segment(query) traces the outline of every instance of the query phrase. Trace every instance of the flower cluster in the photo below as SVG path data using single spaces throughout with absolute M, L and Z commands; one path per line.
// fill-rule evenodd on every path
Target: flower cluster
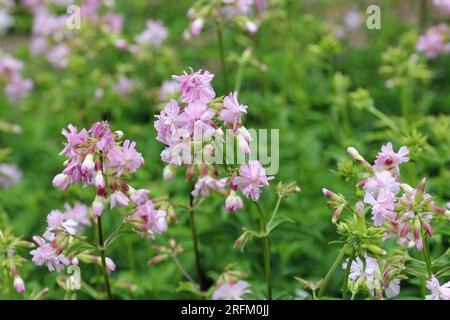
M 267 8 L 266 0 L 224 0 L 216 3 L 209 1 L 199 0 L 187 11 L 187 16 L 190 21 L 190 26 L 184 31 L 183 36 L 186 40 L 188 40 L 199 35 L 203 30 L 205 23 L 209 19 L 225 19 L 233 22 L 238 26 L 248 32 L 253 34 L 257 32 L 260 18 L 256 17 L 255 13 L 263 11 Z
M 416 45 L 416 51 L 424 53 L 430 58 L 436 58 L 440 54 L 446 54 L 450 52 L 450 28 L 445 24 L 442 23 L 438 25 L 431 27 L 425 34 L 420 37 Z
M 181 95 L 180 101 L 170 100 L 160 114 L 156 116 L 155 127 L 157 131 L 157 140 L 165 144 L 166 148 L 161 152 L 161 159 L 168 164 L 164 172 L 165 179 L 174 177 L 175 168 L 184 165 L 188 166 L 186 178 L 191 180 L 198 172 L 200 176 L 192 192 L 193 197 L 209 195 L 211 190 L 227 193 L 226 208 L 230 213 L 243 207 L 242 199 L 236 194 L 237 188 L 241 189 L 242 193 L 254 201 L 258 200 L 262 188 L 268 186 L 272 177 L 267 177 L 264 169 L 259 161 L 252 160 L 243 165 L 229 177 L 218 178 L 218 171 L 210 159 L 222 153 L 217 147 L 217 142 L 223 142 L 223 127 L 235 137 L 240 151 L 244 154 L 250 154 L 249 144 L 252 138 L 249 132 L 242 124 L 242 117 L 247 111 L 247 106 L 240 104 L 237 99 L 237 93 L 233 92 L 223 98 L 216 98 L 216 94 L 211 84 L 214 75 L 207 71 L 200 70 L 195 72 L 191 70 L 189 74 L 185 72 L 182 76 L 172 76 L 178 83 L 178 89 Z M 230 190 L 226 190 L 228 185 Z
M 32 32 L 33 38 L 32 37 L 31 50 L 32 54 L 36 56 L 44 56 L 48 62 L 58 69 L 63 69 L 68 66 L 71 50 L 72 52 L 70 41 L 74 39 L 75 33 L 66 26 L 71 18 L 66 14 L 58 15 L 53 12 L 51 6 L 56 4 L 49 4 L 39 1 L 26 1 L 25 5 L 30 9 L 34 17 Z M 80 7 L 81 19 L 82 23 L 88 23 L 95 26 L 100 30 L 109 34 L 117 34 L 122 31 L 123 19 L 122 15 L 118 14 L 113 11 L 113 2 L 103 2 L 96 0 L 86 0 L 81 3 Z M 63 6 L 68 4 L 60 3 L 59 5 Z
M 5 94 L 12 103 L 20 99 L 26 98 L 33 87 L 33 83 L 31 79 L 24 79 L 21 74 L 25 65 L 20 61 L 8 54 L 3 54 L 0 50 L 0 85 L 3 81 L 5 84 L 4 90 Z
M 359 257 L 352 261 L 350 268 L 349 279 L 351 283 L 351 290 L 355 293 L 364 288 L 368 290 L 371 296 L 381 300 L 385 296 L 390 299 L 396 296 L 400 293 L 400 282 L 403 277 L 398 272 L 399 267 L 394 265 L 387 259 L 379 263 L 377 259 L 369 256 L 364 257 L 364 261 Z M 346 270 L 348 262 L 345 262 L 342 267 Z
M 91 255 L 92 249 L 81 249 L 81 246 L 76 247 L 82 240 L 82 232 L 84 228 L 91 226 L 91 221 L 89 215 L 87 206 L 77 203 L 73 207 L 68 204 L 64 205 L 65 211 L 55 210 L 51 211 L 47 216 L 47 226 L 45 231 L 42 236 L 34 236 L 33 239 L 38 247 L 30 252 L 33 257 L 32 260 L 38 266 L 46 265 L 49 271 L 61 272 L 64 268 L 71 265 L 78 266 L 79 262 L 91 263 L 101 265 L 100 257 Z M 115 270 L 115 264 L 110 258 L 106 258 L 109 271 L 111 272 Z
M 423 244 L 422 237 L 424 231 L 431 237 L 433 232 L 430 222 L 434 215 L 449 215 L 449 212 L 434 203 L 433 197 L 425 192 L 425 180 L 424 178 L 416 189 L 400 180 L 400 171 L 399 166 L 409 160 L 407 156 L 409 152 L 406 147 L 401 147 L 398 152 L 394 151 L 391 143 L 388 144 L 383 146 L 373 165 L 371 165 L 353 148 L 348 149 L 349 154 L 357 161 L 365 167 L 369 172 L 358 184 L 364 191 L 364 202 L 370 206 L 372 214 L 373 223 L 375 227 L 385 227 L 388 231 L 385 236 L 386 239 L 392 237 L 397 237 L 400 244 L 410 247 L 415 246 L 419 251 L 423 251 Z
M 64 129 L 62 133 L 68 140 L 60 154 L 69 158 L 64 162 L 65 169 L 53 179 L 53 185 L 64 191 L 72 184 L 82 182 L 85 186 L 92 185 L 97 189 L 97 194 L 92 205 L 92 212 L 94 217 L 99 217 L 105 208 L 105 204 L 109 202 L 111 209 L 117 206 L 124 207 L 132 207 L 131 213 L 125 218 L 133 227 L 135 231 L 142 235 L 146 234 L 150 238 L 154 238 L 154 235 L 164 233 L 167 227 L 165 220 L 166 212 L 162 210 L 156 210 L 152 201 L 148 199 L 149 189 L 135 189 L 126 183 L 122 178 L 128 173 L 133 173 L 145 162 L 142 156 L 136 149 L 136 143 L 129 140 L 122 141 L 123 135 L 121 131 L 112 132 L 107 122 L 96 122 L 89 130 L 83 129 L 79 131 L 75 126 L 69 125 L 68 130 Z
M 0 229 L 0 265 L 7 271 L 1 275 L 4 276 L 11 276 L 13 281 L 13 285 L 15 289 L 19 294 L 23 294 L 25 291 L 25 284 L 23 280 L 18 271 L 18 268 L 28 260 L 19 255 L 17 251 L 22 248 L 29 248 L 33 246 L 33 244 L 13 235 L 9 230 L 4 230 L 4 231 Z

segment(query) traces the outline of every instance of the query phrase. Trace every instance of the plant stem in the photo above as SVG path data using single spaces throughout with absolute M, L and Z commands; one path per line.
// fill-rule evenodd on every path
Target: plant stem
M 195 254 L 195 260 L 197 273 L 201 290 L 206 290 L 206 286 L 203 272 L 202 271 L 201 264 L 199 247 L 198 240 L 195 223 L 195 214 L 193 200 L 194 199 L 191 193 L 190 194 L 190 220 L 194 250 Z
M 345 300 L 347 299 L 347 295 L 348 281 L 351 265 L 354 259 L 355 259 L 356 251 L 355 249 L 352 249 L 352 251 L 348 260 L 347 265 L 345 272 L 343 283 L 342 295 L 342 299 Z
M 106 264 L 105 251 L 103 235 L 102 224 L 101 216 L 100 215 L 97 219 L 98 223 L 97 222 L 98 230 L 98 238 L 100 257 L 101 255 L 102 268 L 106 290 L 107 295 L 109 300 L 112 300 L 112 296 L 107 266 Z
M 342 248 L 338 255 L 333 264 L 326 275 L 320 287 L 318 298 L 320 298 L 323 294 L 324 293 L 329 281 L 334 273 L 338 265 L 339 265 L 343 258 L 348 248 L 347 244 L 342 247 Z
M 223 77 L 224 87 L 225 92 L 228 92 L 228 78 L 226 62 L 225 55 L 224 43 L 223 34 L 223 26 L 220 20 L 219 21 L 219 17 L 216 21 L 216 26 L 218 41 L 219 50 L 221 65 Z
M 270 224 L 272 222 L 276 215 L 278 211 L 279 207 L 281 203 L 282 197 L 280 196 L 278 196 L 277 201 L 272 214 L 271 218 L 270 218 L 268 223 L 266 224 Z
M 175 264 L 180 271 L 187 280 L 196 287 L 198 287 L 197 283 L 192 278 L 181 264 L 177 256 L 175 255 L 172 256 Z
M 422 230 L 423 247 L 424 259 L 425 263 L 427 267 L 428 277 L 430 278 L 433 276 L 431 259 L 429 249 L 427 234 Z M 422 228 L 423 230 L 423 225 Z
M 270 245 L 268 235 L 267 235 L 262 238 L 263 245 L 264 263 L 266 279 L 267 287 L 267 298 L 268 300 L 272 300 L 272 278 L 271 274 L 270 253 Z M 261 207 L 258 202 L 255 202 L 257 208 L 259 213 L 260 219 L 261 234 L 266 232 L 266 226 L 264 216 L 264 214 Z

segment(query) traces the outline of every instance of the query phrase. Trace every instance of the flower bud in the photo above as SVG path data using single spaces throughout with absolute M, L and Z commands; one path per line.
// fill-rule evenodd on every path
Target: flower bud
M 25 291 L 25 285 L 23 280 L 18 274 L 14 276 L 14 282 L 13 284 L 16 290 L 19 294 L 23 294 Z
M 408 234 L 409 230 L 410 223 L 409 222 L 405 222 L 401 230 L 400 235 L 401 238 L 406 238 Z
M 117 132 L 116 130 L 113 134 L 114 140 L 119 141 L 123 139 L 124 135 L 123 131 L 119 130 Z
M 322 191 L 324 195 L 332 201 L 338 202 L 340 203 L 344 201 L 344 199 L 339 195 L 333 192 L 328 189 L 324 188 L 322 188 Z
M 416 203 L 420 203 L 423 199 L 425 190 L 426 182 L 426 178 L 423 178 L 420 183 L 418 187 L 417 188 L 415 195 L 415 201 Z
M 66 279 L 66 286 L 69 291 L 73 291 L 81 289 L 81 281 L 80 270 L 78 266 L 71 265 L 67 268 L 67 272 L 72 275 Z
M 431 225 L 424 221 L 423 221 L 422 225 L 424 229 L 431 238 L 433 235 L 433 230 L 431 226 Z
M 355 211 L 357 215 L 363 217 L 364 215 L 364 205 L 362 201 L 358 201 L 355 205 Z
M 235 191 L 231 190 L 229 196 L 226 198 L 225 203 L 226 210 L 230 213 L 234 212 L 242 208 L 243 206 L 243 202 L 240 196 L 237 195 Z
M 104 197 L 97 195 L 94 200 L 93 204 L 92 205 L 92 213 L 95 218 L 98 218 L 102 213 L 104 209 L 106 200 Z
M 101 171 L 97 171 L 95 176 L 94 179 L 94 186 L 98 189 L 104 189 L 105 187 L 105 180 L 103 175 Z
M 167 254 L 159 254 L 161 255 L 157 255 L 151 258 L 148 262 L 149 265 L 153 265 L 165 260 L 166 258 L 167 260 L 168 256 Z
M 95 167 L 94 157 L 93 154 L 88 154 L 85 158 L 82 164 L 82 166 L 81 168 L 84 173 L 89 173 L 93 171 L 94 171 Z
M 254 34 L 258 31 L 258 25 L 254 22 L 249 20 L 245 22 L 245 28 L 249 33 Z
M 354 147 L 349 147 L 347 150 L 348 154 L 356 161 L 364 167 L 371 171 L 373 170 L 372 166 L 364 159 Z
M 63 173 L 59 173 L 61 174 L 56 175 L 53 180 L 52 183 L 54 187 L 58 187 L 63 191 L 65 191 L 68 187 L 70 183 L 70 177 L 67 175 Z
M 414 235 L 414 239 L 417 240 L 421 238 L 421 224 L 419 219 L 415 219 L 414 224 L 414 229 L 413 233 Z
M 333 215 L 332 218 L 332 223 L 336 223 L 343 210 L 345 207 L 345 203 L 342 204 L 335 210 Z
M 433 203 L 430 203 L 428 207 L 429 209 L 430 210 L 434 212 L 434 213 L 441 214 L 445 214 L 446 210 L 445 208 L 440 207 Z
M 364 245 L 361 247 L 375 254 L 380 255 L 385 255 L 388 253 L 385 250 L 380 248 L 380 247 L 373 245 Z
M 191 35 L 196 36 L 198 36 L 201 32 L 205 21 L 204 20 L 202 17 L 197 17 L 192 23 L 190 27 L 190 31 Z

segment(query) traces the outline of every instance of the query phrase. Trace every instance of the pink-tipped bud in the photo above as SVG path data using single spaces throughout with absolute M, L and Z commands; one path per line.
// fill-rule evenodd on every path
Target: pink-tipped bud
M 331 200 L 334 201 L 342 202 L 342 198 L 340 196 L 333 192 L 328 189 L 324 188 L 322 188 L 322 191 L 324 195 L 325 196 Z
M 416 194 L 415 195 L 415 199 L 416 203 L 420 203 L 423 199 L 425 191 L 426 183 L 426 178 L 423 178 L 419 184 L 419 185 L 417 188 Z
M 249 20 L 245 22 L 245 28 L 249 33 L 254 34 L 258 31 L 258 25 L 254 22 Z
M 227 198 L 226 197 L 225 204 L 226 210 L 230 213 L 234 212 L 242 208 L 243 206 L 243 202 L 241 197 L 236 194 L 236 192 L 232 190 Z
M 334 212 L 332 218 L 332 223 L 336 223 L 340 216 L 342 212 L 345 207 L 345 204 L 343 204 L 339 206 Z
M 416 240 L 421 238 L 421 226 L 419 218 L 418 220 L 417 218 L 414 222 L 414 229 L 413 233 L 414 235 L 414 239 Z
M 157 255 L 151 258 L 148 262 L 149 265 L 153 265 L 165 260 L 167 257 L 167 255 L 165 254 L 159 254 L 161 255 Z
M 430 237 L 433 236 L 433 230 L 431 226 L 431 225 L 424 221 L 423 224 L 422 223 L 424 229 Z
M 98 218 L 102 213 L 105 207 L 105 204 L 106 200 L 104 197 L 100 196 L 97 195 L 92 204 L 92 213 L 95 218 Z
M 357 215 L 362 217 L 363 215 L 364 217 L 364 205 L 362 201 L 358 201 L 355 205 L 355 210 Z
M 19 294 L 23 294 L 25 291 L 25 285 L 23 279 L 18 275 L 14 277 L 14 283 L 13 283 L 16 290 Z
M 356 161 L 364 167 L 372 171 L 373 168 L 372 167 L 359 153 L 354 147 L 349 147 L 347 150 L 348 154 Z
M 429 209 L 434 212 L 440 214 L 445 214 L 446 210 L 445 208 L 440 207 L 433 203 L 430 203 L 429 205 Z
M 194 36 L 198 36 L 201 32 L 202 31 L 205 20 L 201 17 L 197 17 L 192 23 L 189 30 L 191 35 Z
M 101 171 L 97 171 L 95 176 L 94 179 L 94 186 L 98 189 L 104 189 L 105 187 L 105 180 L 103 175 Z
M 420 239 L 416 239 L 415 242 L 415 243 L 417 250 L 421 252 L 422 250 L 423 252 L 423 243 L 421 237 Z
M 409 222 L 405 222 L 401 230 L 400 235 L 401 238 L 406 238 L 408 234 L 409 230 L 410 223 Z

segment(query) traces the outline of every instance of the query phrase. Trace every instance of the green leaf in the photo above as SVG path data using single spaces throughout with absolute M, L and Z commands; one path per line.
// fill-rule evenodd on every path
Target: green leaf
M 284 215 L 277 215 L 273 220 L 268 223 L 267 222 L 266 229 L 267 234 L 268 234 L 273 230 L 280 224 L 284 222 L 289 222 L 294 223 L 294 220 Z

